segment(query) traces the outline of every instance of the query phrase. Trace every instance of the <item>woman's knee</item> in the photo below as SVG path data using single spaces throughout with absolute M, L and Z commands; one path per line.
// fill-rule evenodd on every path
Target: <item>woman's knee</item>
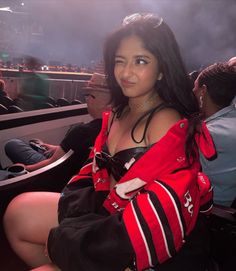
M 57 206 L 59 198 L 59 193 L 41 192 L 28 192 L 19 195 L 12 200 L 8 206 L 4 215 L 3 221 L 6 234 L 10 238 L 16 238 L 20 239 L 35 238 L 35 234 L 36 235 L 41 232 L 42 233 L 40 237 L 43 241 L 47 236 L 49 229 L 54 226 L 57 226 Z
M 13 234 L 22 228 L 22 224 L 27 224 L 27 220 L 30 219 L 29 206 L 31 206 L 32 198 L 30 194 L 31 193 L 24 193 L 15 197 L 8 205 L 3 218 L 3 222 L 5 230 L 7 235 L 12 234 Z

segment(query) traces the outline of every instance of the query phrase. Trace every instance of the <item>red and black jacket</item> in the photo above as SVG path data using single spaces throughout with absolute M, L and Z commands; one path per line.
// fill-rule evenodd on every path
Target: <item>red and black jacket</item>
M 201 167 L 199 162 L 196 158 L 190 166 L 185 156 L 185 144 L 188 126 L 187 119 L 181 120 L 171 127 L 164 137 L 145 152 L 143 156 L 133 163 L 127 172 L 110 191 L 109 175 L 106 169 L 100 169 L 96 162 L 96 158 L 100 153 L 107 139 L 109 112 L 105 112 L 104 115 L 102 128 L 87 162 L 77 175 L 72 178 L 63 192 L 59 206 L 60 226 L 52 230 L 49 237 L 49 252 L 52 259 L 63 270 L 123 270 L 130 264 L 130 259 L 134 259 L 137 270 L 142 270 L 159 265 L 171 258 L 178 252 L 185 242 L 186 238 L 194 228 L 199 212 L 209 212 L 212 205 L 212 191 L 209 179 L 200 172 Z M 214 146 L 206 126 L 203 124 L 201 132 L 195 136 L 199 149 L 209 158 L 215 154 Z M 61 248 L 66 244 L 69 248 L 69 241 L 74 244 L 67 250 Z M 94 249 L 84 250 L 85 242 Z M 74 266 L 73 257 L 78 257 Z M 98 246 L 96 238 L 102 241 Z M 113 257 L 116 264 L 112 265 Z M 89 257 L 92 261 L 86 261 Z

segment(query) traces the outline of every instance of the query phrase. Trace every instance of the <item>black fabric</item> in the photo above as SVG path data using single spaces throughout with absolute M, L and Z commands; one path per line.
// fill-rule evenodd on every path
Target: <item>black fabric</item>
M 124 225 L 121 218 L 121 214 L 109 215 L 102 206 L 102 204 L 108 192 L 103 191 L 95 192 L 88 179 L 88 182 L 83 182 L 78 186 L 78 182 L 67 186 L 64 190 L 59 203 L 59 210 L 60 226 L 51 230 L 49 235 L 48 244 L 49 257 L 64 271 L 96 271 L 100 270 L 105 271 L 123 271 L 133 261 L 134 255 L 133 250 Z
M 98 155 L 96 155 L 96 160 L 97 164 L 100 169 L 105 168 L 108 170 L 109 174 L 113 174 L 112 175 L 117 182 L 127 171 L 132 165 L 135 162 L 150 148 L 148 147 L 136 147 L 123 150 L 122 150 L 111 156 L 107 146 L 106 143 L 103 147 L 103 151 Z M 130 165 L 126 165 L 126 163 L 130 163 Z
M 64 219 L 59 228 L 55 228 L 51 230 L 48 241 L 50 245 L 49 252 L 50 257 L 59 267 L 63 271 L 114 271 L 123 271 L 129 264 L 132 260 L 132 249 L 128 239 L 127 234 L 124 233 L 125 229 L 121 219 L 118 215 L 110 216 L 105 217 L 94 213 L 89 213 L 89 214 L 79 217 Z
M 103 191 L 95 192 L 91 179 L 85 179 L 78 182 L 72 183 L 68 185 L 64 188 L 59 201 L 58 216 L 59 222 L 68 217 L 72 217 L 81 216 L 88 213 L 93 212 L 95 213 L 108 214 L 102 206 L 105 199 L 108 194 L 108 191 Z
M 72 127 L 67 133 L 64 138 L 60 144 L 60 146 L 66 154 L 71 148 L 75 153 L 75 158 L 76 158 L 74 162 L 77 164 L 77 168 L 79 169 L 86 160 L 88 157 L 91 149 L 90 149 L 94 144 L 96 138 L 101 128 L 102 123 L 102 119 L 97 119 L 85 124 L 83 123 L 82 123 Z
M 210 231 L 211 243 L 211 247 L 210 251 L 213 258 L 217 262 L 221 269 L 219 270 L 228 271 L 232 271 L 236 270 L 236 220 L 233 219 L 233 214 L 231 218 L 232 210 L 227 210 L 228 207 L 223 207 L 219 215 L 211 214 L 208 218 L 208 226 Z
M 186 238 L 184 246 L 180 250 L 175 256 L 171 258 L 167 261 L 162 264 L 155 267 L 151 270 L 160 271 L 205 271 L 209 269 L 205 268 L 209 265 L 209 233 L 206 226 L 206 221 L 204 217 L 200 215 L 198 219 L 195 227 L 191 234 Z

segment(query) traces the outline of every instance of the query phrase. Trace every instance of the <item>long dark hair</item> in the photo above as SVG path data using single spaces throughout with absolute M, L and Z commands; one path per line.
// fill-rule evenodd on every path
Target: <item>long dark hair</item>
M 105 71 L 107 78 L 108 85 L 111 91 L 113 106 L 121 113 L 128 103 L 128 98 L 124 96 L 121 89 L 116 80 L 114 75 L 115 59 L 116 52 L 119 47 L 121 41 L 126 37 L 133 35 L 138 36 L 143 42 L 145 49 L 152 53 L 157 58 L 159 67 L 159 71 L 163 73 L 163 78 L 159 81 L 157 81 L 155 88 L 159 96 L 165 103 L 170 105 L 178 111 L 181 115 L 189 120 L 189 129 L 186 144 L 186 154 L 188 158 L 191 156 L 195 156 L 194 139 L 196 128 L 200 121 L 199 118 L 199 109 L 197 101 L 191 89 L 191 83 L 181 57 L 179 48 L 174 35 L 170 28 L 163 20 L 163 19 L 153 14 L 148 13 L 146 14 L 134 14 L 125 18 L 122 26 L 110 35 L 107 39 L 104 46 L 104 55 Z

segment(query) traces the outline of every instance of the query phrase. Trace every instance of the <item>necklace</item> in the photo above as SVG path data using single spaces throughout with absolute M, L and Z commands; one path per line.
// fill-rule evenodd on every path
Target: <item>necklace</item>
M 150 96 L 146 101 L 138 103 L 131 104 L 130 106 L 130 102 L 127 109 L 128 112 L 132 112 L 132 114 L 142 114 L 150 110 L 155 107 L 162 102 L 157 94 L 154 95 Z

